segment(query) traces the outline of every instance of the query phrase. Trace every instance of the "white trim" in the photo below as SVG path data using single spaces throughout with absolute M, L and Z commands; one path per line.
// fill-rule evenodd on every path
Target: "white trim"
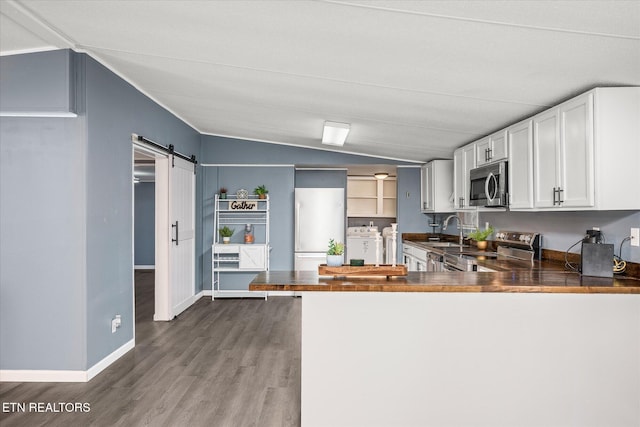
M 268 295 L 267 292 L 260 291 L 238 290 L 216 290 L 213 296 L 214 300 L 216 298 L 262 298 L 266 299 Z
M 57 370 L 0 370 L 0 382 L 87 382 L 87 371 Z
M 208 167 L 278 167 L 295 168 L 295 165 L 291 164 L 204 164 L 204 163 L 199 166 Z
M 134 269 L 138 270 L 139 269 L 148 269 L 153 270 L 155 269 L 155 265 L 136 265 L 135 264 Z
M 76 113 L 60 111 L 40 111 L 42 112 L 34 111 L 0 111 L 0 117 L 41 117 L 64 118 L 77 118 L 78 116 Z
M 396 165 L 396 168 L 419 168 L 425 163 L 423 163 L 419 165 Z
M 101 360 L 86 371 L 86 380 L 84 381 L 89 381 L 120 358 L 121 357 L 135 347 L 135 338 L 129 341 Z
M 271 296 L 280 297 L 288 297 L 299 296 L 300 294 L 299 292 L 291 291 L 267 291 L 267 294 L 270 298 Z
M 190 297 L 174 307 L 173 310 L 174 317 L 177 316 L 187 309 L 203 296 L 201 292 Z
M 0 370 L 0 382 L 88 382 L 97 375 L 112 364 L 129 351 L 135 347 L 135 339 L 132 339 L 104 358 L 86 371 L 72 370 Z
M 20 55 L 32 53 L 44 52 L 56 50 L 60 50 L 60 48 L 56 46 L 43 46 L 45 47 L 40 47 L 24 49 L 10 50 L 11 51 L 0 52 L 0 57 L 16 55 Z
M 199 294 L 200 296 L 200 293 L 203 297 L 212 296 L 212 290 L 208 289 L 206 290 L 202 290 Z
M 344 167 L 296 167 L 295 170 L 298 171 L 298 170 L 309 171 L 348 171 L 348 168 Z

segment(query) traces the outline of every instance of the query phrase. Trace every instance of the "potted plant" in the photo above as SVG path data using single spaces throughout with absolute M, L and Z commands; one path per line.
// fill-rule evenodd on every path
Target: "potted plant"
M 327 253 L 327 266 L 333 266 L 331 267 L 339 266 L 343 266 L 344 243 L 336 242 L 333 238 L 329 240 L 329 245 Z
M 230 228 L 229 227 L 225 225 L 224 227 L 218 229 L 219 233 L 223 240 L 223 244 L 227 244 L 230 242 L 230 238 L 234 233 L 235 230 Z
M 265 199 L 268 192 L 268 191 L 265 186 L 266 185 L 260 185 L 254 189 L 254 194 L 259 196 L 258 197 L 261 199 Z
M 468 234 L 468 237 L 476 241 L 478 249 L 486 249 L 487 245 L 486 239 L 494 232 L 494 227 L 489 227 L 484 230 L 477 229 L 474 231 Z
M 220 199 L 226 199 L 227 197 L 227 189 L 225 187 L 221 187 L 219 190 Z

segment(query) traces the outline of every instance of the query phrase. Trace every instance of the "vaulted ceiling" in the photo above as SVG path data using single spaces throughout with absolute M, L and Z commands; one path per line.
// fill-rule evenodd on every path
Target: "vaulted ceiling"
M 64 1 L 0 1 L 0 49 L 3 55 L 58 48 L 69 48 L 89 54 L 202 133 L 422 162 L 434 158 L 450 158 L 455 148 L 594 86 L 640 86 L 640 1 L 299 1 Z M 351 123 L 351 131 L 344 147 L 324 147 L 320 141 L 324 120 Z

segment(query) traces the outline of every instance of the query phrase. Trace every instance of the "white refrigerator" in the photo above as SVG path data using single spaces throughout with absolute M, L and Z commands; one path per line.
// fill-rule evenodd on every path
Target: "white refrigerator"
M 343 188 L 295 188 L 295 252 L 294 267 L 296 271 L 318 271 L 318 265 L 326 263 L 326 254 L 330 238 L 338 242 L 345 242 L 345 194 Z

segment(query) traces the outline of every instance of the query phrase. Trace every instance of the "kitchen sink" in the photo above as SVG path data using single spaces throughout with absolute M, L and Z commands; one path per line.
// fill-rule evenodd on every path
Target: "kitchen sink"
M 461 245 L 457 243 L 449 242 L 426 242 L 425 245 L 427 246 L 439 248 L 437 247 L 445 247 L 460 248 L 460 247 L 464 248 L 468 248 L 470 246 L 468 245 Z

